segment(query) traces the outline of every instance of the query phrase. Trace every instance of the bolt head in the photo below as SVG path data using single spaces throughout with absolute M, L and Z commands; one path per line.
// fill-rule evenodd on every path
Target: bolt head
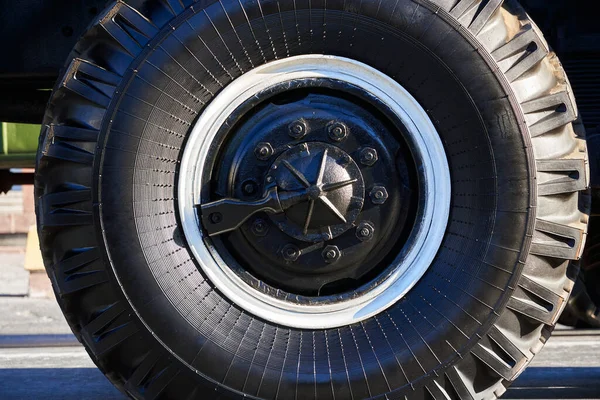
M 338 247 L 334 245 L 327 245 L 322 252 L 322 256 L 326 263 L 330 264 L 335 262 L 339 260 L 341 256 L 341 253 Z
M 251 195 L 255 193 L 256 191 L 256 184 L 252 181 L 247 181 L 243 183 L 242 189 L 245 195 Z
M 254 235 L 262 237 L 266 235 L 268 233 L 269 227 L 266 221 L 262 219 L 259 218 L 254 221 L 252 225 L 251 230 Z
M 255 156 L 260 160 L 266 161 L 267 160 L 272 156 L 274 151 L 273 148 L 270 143 L 266 142 L 260 142 L 256 147 L 254 153 L 255 151 Z
M 376 186 L 371 190 L 370 195 L 371 201 L 375 204 L 379 205 L 384 204 L 387 200 L 389 196 L 389 195 L 385 187 L 381 186 Z
M 337 122 L 332 124 L 331 124 L 328 129 L 328 134 L 331 140 L 338 142 L 342 141 L 343 140 L 347 137 L 347 133 L 348 129 L 347 128 L 344 124 Z
M 222 222 L 223 218 L 222 214 L 218 212 L 214 213 L 213 213 L 209 216 L 211 223 L 216 224 Z
M 282 255 L 285 260 L 289 262 L 293 262 L 297 260 L 298 259 L 300 255 L 300 251 L 298 247 L 292 244 L 287 244 L 289 245 L 284 246 L 282 250 Z
M 377 151 L 373 148 L 366 147 L 368 148 L 363 148 L 360 153 L 360 161 L 363 165 L 367 166 L 371 166 L 375 164 L 378 160 L 378 156 Z
M 289 136 L 295 139 L 299 139 L 305 136 L 307 132 L 307 128 L 305 123 L 301 120 L 299 120 L 294 122 L 289 125 L 289 133 L 288 131 Z
M 347 154 L 346 154 L 342 156 L 338 162 L 339 164 L 343 166 L 347 166 L 350 163 L 351 159 Z
M 363 242 L 371 240 L 373 238 L 375 231 L 374 227 L 370 222 L 362 221 L 357 227 L 356 232 L 356 236 L 359 240 Z

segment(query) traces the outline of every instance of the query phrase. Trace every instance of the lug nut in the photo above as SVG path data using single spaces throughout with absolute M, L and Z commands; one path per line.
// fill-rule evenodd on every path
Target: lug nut
M 341 253 L 338 247 L 334 245 L 329 245 L 324 248 L 324 249 L 322 253 L 322 256 L 326 263 L 330 264 L 336 262 L 340 259 L 341 255 Z
M 376 186 L 371 190 L 370 195 L 371 201 L 375 204 L 380 205 L 385 203 L 389 196 L 387 191 L 385 187 L 381 186 Z
M 269 228 L 267 222 L 262 219 L 256 219 L 253 223 L 251 229 L 252 233 L 257 236 L 263 237 L 264 236 L 268 233 Z
M 360 153 L 360 161 L 363 165 L 370 166 L 374 165 L 377 161 L 378 160 L 378 156 L 377 152 L 374 148 L 370 148 L 368 147 L 363 149 L 362 149 Z
M 255 156 L 260 160 L 264 161 L 269 159 L 273 154 L 273 148 L 270 143 L 264 142 L 260 142 L 256 147 L 254 153 L 255 151 Z
M 290 262 L 294 262 L 298 259 L 300 255 L 300 251 L 298 247 L 292 244 L 287 244 L 287 245 L 283 247 L 282 252 L 283 257 L 286 261 Z
M 299 120 L 298 120 L 289 125 L 289 136 L 295 139 L 299 139 L 305 136 L 307 132 L 307 128 L 305 123 L 303 121 Z
M 347 137 L 347 128 L 344 124 L 336 122 L 330 125 L 328 130 L 328 134 L 331 140 L 338 142 L 342 141 L 343 140 Z
M 356 232 L 356 236 L 359 240 L 363 242 L 368 241 L 372 239 L 374 235 L 375 229 L 371 223 L 364 221 L 357 226 Z

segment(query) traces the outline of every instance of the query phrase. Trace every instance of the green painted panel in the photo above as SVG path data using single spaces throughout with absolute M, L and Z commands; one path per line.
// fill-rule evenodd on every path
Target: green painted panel
M 32 167 L 35 163 L 35 159 L 40 131 L 40 125 L 9 123 L 0 123 L 0 169 L 13 168 L 25 168 Z
M 9 123 L 4 122 L 1 124 L 2 128 L 2 148 L 4 154 L 14 154 L 35 153 L 37 150 L 38 140 L 40 132 L 40 125 Z

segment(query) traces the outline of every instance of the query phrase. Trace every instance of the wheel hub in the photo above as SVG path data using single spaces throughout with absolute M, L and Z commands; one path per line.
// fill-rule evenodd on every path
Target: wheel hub
M 295 146 L 281 154 L 271 166 L 270 176 L 274 178 L 284 213 L 269 215 L 281 231 L 298 240 L 315 243 L 330 240 L 339 236 L 351 228 L 359 215 L 364 202 L 364 181 L 359 167 L 345 151 L 336 146 L 320 142 L 307 142 Z M 286 207 L 294 199 L 299 197 L 303 200 Z
M 414 162 L 397 126 L 364 99 L 364 93 L 345 93 L 346 86 L 336 84 L 327 89 L 327 82 L 320 82 L 318 88 L 296 91 L 289 89 L 248 110 L 239 124 L 232 124 L 216 168 L 219 184 L 214 192 L 228 193 L 227 198 L 202 204 L 201 211 L 204 228 L 210 236 L 224 235 L 224 251 L 230 252 L 246 271 L 274 287 L 309 296 L 340 293 L 357 288 L 387 267 L 389 254 L 395 254 L 409 234 L 414 218 L 417 193 Z
M 178 184 L 178 201 L 186 239 L 204 273 L 217 288 L 243 308 L 260 317 L 289 326 L 327 328 L 362 320 L 383 310 L 403 296 L 425 272 L 440 246 L 449 213 L 450 180 L 443 146 L 427 114 L 410 94 L 391 78 L 359 62 L 334 56 L 306 55 L 278 61 L 256 68 L 236 79 L 211 102 L 194 126 L 184 152 Z

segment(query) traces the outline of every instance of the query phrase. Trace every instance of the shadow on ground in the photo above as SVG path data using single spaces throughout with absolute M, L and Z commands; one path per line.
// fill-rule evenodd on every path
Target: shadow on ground
M 596 399 L 600 398 L 600 368 L 596 367 L 581 367 L 577 368 L 565 367 L 531 367 L 526 369 L 503 397 L 507 399 Z
M 124 400 L 125 398 L 102 374 L 97 368 L 24 368 L 22 369 L 0 369 L 0 397 L 4 400 L 39 399 L 54 399 L 73 400 L 77 399 L 96 400 Z
M 77 399 L 98 400 L 125 400 L 124 396 L 110 384 L 100 371 L 94 368 L 59 368 L 42 368 L 0 369 L 0 388 L 1 398 L 5 400 L 28 399 L 56 399 L 73 400 Z M 526 370 L 509 391 L 502 397 L 508 399 L 587 399 L 600 398 L 600 368 L 590 368 L 534 367 Z

